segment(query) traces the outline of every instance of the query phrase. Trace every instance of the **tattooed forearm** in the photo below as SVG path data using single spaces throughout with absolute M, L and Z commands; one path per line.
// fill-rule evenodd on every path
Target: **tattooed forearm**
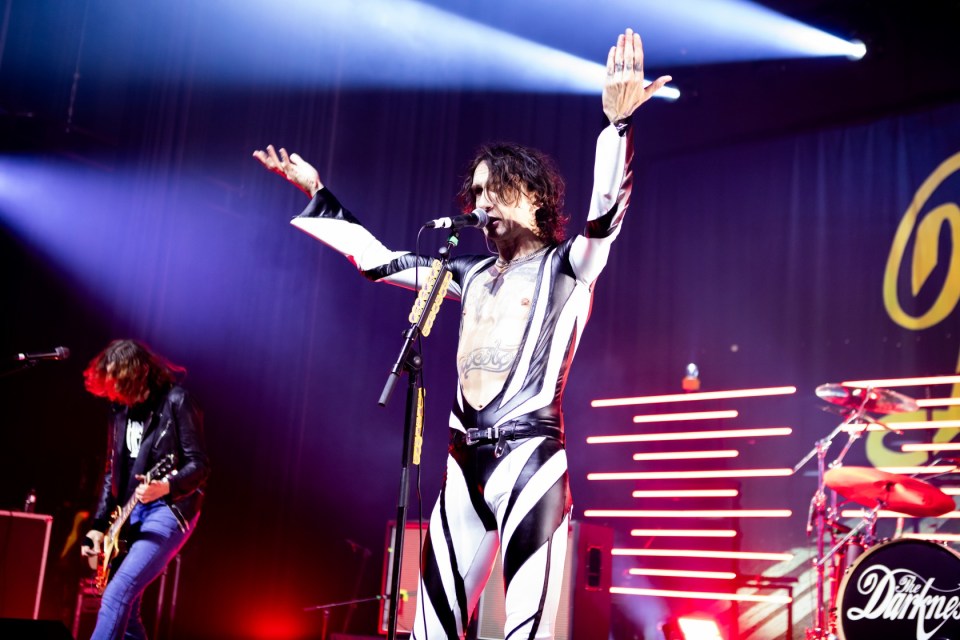
M 477 370 L 492 372 L 507 372 L 512 365 L 517 353 L 518 347 L 511 347 L 505 348 L 496 343 L 494 346 L 476 349 L 458 359 L 458 369 L 462 379 L 467 379 L 472 371 Z

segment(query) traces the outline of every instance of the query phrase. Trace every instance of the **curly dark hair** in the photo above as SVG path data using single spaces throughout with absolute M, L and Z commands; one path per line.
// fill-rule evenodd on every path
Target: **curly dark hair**
M 169 361 L 153 352 L 143 343 L 128 339 L 113 340 L 107 347 L 91 360 L 84 372 L 85 386 L 91 394 L 113 400 L 118 394 L 130 400 L 146 397 L 147 392 L 157 391 L 174 383 L 185 375 L 186 369 Z
M 486 163 L 490 171 L 487 188 L 498 195 L 505 203 L 514 204 L 522 194 L 526 194 L 538 208 L 536 212 L 537 236 L 549 244 L 557 244 L 564 240 L 567 217 L 562 211 L 565 186 L 553 159 L 538 150 L 513 143 L 500 142 L 482 146 L 469 166 L 458 194 L 458 200 L 465 213 L 472 211 L 476 205 L 476 195 L 473 190 L 473 175 L 480 163 Z

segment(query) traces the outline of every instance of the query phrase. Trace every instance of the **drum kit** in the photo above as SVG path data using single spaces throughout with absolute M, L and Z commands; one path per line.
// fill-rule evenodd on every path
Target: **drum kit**
M 877 538 L 877 520 L 882 509 L 913 517 L 937 517 L 955 509 L 953 498 L 923 479 L 886 472 L 872 467 L 842 466 L 842 461 L 856 440 L 874 424 L 891 431 L 896 431 L 868 415 L 915 412 L 918 404 L 910 397 L 887 389 L 826 384 L 815 389 L 818 397 L 835 406 L 844 419 L 828 436 L 816 442 L 814 448 L 793 468 L 795 473 L 813 458 L 817 458 L 818 484 L 810 504 L 806 534 L 816 536 L 815 577 L 816 603 L 812 628 L 806 629 L 806 640 L 863 640 L 885 637 L 928 639 L 933 638 L 960 638 L 960 601 L 951 606 L 943 603 L 960 593 L 960 554 L 939 543 L 903 538 L 883 540 Z M 837 495 L 870 510 L 852 527 L 840 522 Z M 834 461 L 826 464 L 827 453 L 834 439 L 845 431 L 848 441 Z M 879 622 L 885 625 L 883 634 L 877 634 Z M 902 623 L 902 634 L 892 627 Z

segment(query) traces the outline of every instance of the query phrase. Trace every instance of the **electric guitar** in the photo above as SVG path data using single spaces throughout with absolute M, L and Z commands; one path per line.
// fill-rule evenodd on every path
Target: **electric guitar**
M 107 585 L 113 561 L 119 556 L 122 542 L 120 536 L 121 531 L 138 501 L 134 493 L 123 507 L 117 506 L 111 517 L 111 523 L 104 535 L 101 552 L 97 558 L 97 574 L 95 580 L 96 590 L 101 596 Z M 148 484 L 152 481 L 166 478 L 174 471 L 175 457 L 172 453 L 160 459 L 155 466 L 145 474 L 142 484 Z

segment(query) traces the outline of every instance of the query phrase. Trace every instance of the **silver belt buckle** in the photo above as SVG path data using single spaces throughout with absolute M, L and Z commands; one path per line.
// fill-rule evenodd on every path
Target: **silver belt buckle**
M 477 428 L 473 428 L 466 430 L 466 445 L 471 446 L 483 440 L 490 439 L 495 440 L 499 438 L 500 429 L 497 427 L 483 429 Z

